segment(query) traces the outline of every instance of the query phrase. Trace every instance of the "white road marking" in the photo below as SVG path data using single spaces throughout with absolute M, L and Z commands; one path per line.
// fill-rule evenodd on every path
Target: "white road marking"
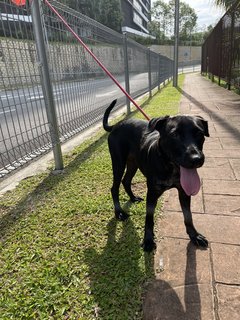
M 9 113 L 13 111 L 16 111 L 16 109 L 10 109 L 12 110 L 8 110 L 1 112 L 0 113 L 0 114 L 4 114 Z
M 107 93 L 100 94 L 96 94 L 96 98 L 104 97 L 108 96 L 112 96 L 113 94 L 117 92 L 117 90 L 113 90 L 115 91 L 111 91 Z
M 39 100 L 44 98 L 44 96 L 43 95 L 40 95 L 36 96 L 32 96 L 26 99 L 29 100 Z

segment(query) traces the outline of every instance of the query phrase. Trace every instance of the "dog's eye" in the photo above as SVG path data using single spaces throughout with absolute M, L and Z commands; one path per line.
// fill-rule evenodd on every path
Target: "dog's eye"
M 170 132 L 170 136 L 174 138 L 178 136 L 178 131 L 176 129 L 172 129 Z

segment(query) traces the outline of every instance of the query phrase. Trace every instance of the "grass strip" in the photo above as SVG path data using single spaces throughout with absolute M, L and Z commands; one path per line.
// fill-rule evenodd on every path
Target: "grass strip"
M 133 205 L 130 209 L 131 216 L 128 221 L 123 223 L 117 222 L 113 216 L 113 206 L 109 190 L 112 182 L 111 164 L 107 144 L 107 134 L 101 130 L 91 139 L 85 142 L 64 157 L 65 167 L 64 173 L 56 176 L 48 172 L 26 179 L 14 190 L 5 194 L 0 200 L 0 230 L 1 244 L 0 275 L 1 279 L 0 298 L 0 318 L 4 320 L 17 319 L 108 319 L 121 320 L 142 318 L 141 305 L 145 283 L 154 276 L 153 261 L 153 254 L 145 254 L 141 248 L 145 216 L 145 202 Z M 145 101 L 145 110 L 152 117 L 177 113 L 181 94 L 170 83 L 150 100 Z M 139 172 L 134 180 L 134 189 L 139 196 L 145 197 L 146 189 L 144 178 Z M 121 202 L 128 205 L 128 196 L 121 190 Z M 183 84 L 183 76 L 179 76 L 179 86 Z M 138 112 L 133 116 L 142 117 Z

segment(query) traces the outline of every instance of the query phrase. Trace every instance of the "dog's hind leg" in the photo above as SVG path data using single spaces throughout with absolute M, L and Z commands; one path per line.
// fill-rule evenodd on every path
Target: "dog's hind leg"
M 187 195 L 186 194 L 182 188 L 179 188 L 178 191 L 179 195 L 179 199 L 182 210 L 184 217 L 184 221 L 187 233 L 189 236 L 191 240 L 195 245 L 203 247 L 207 247 L 208 246 L 208 242 L 206 238 L 202 235 L 198 233 L 193 224 L 192 215 L 190 207 L 191 203 L 191 197 Z
M 127 168 L 126 172 L 122 181 L 122 183 L 126 192 L 129 196 L 131 201 L 134 202 L 138 202 L 143 200 L 143 199 L 134 195 L 131 188 L 131 184 L 132 180 L 138 169 L 138 167 L 134 159 L 130 157 L 127 161 Z
M 124 172 L 126 164 L 126 157 L 115 149 L 115 148 L 110 145 L 109 146 L 110 152 L 112 160 L 113 180 L 113 184 L 111 190 L 112 197 L 114 206 L 115 215 L 117 219 L 123 221 L 125 220 L 130 216 L 121 208 L 119 198 L 119 190 L 121 182 Z

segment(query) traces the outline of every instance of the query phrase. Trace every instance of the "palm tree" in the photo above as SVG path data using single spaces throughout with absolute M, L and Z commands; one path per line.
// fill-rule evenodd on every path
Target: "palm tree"
M 215 4 L 218 6 L 222 6 L 226 8 L 227 9 L 228 9 L 237 1 L 235 0 L 214 0 Z

